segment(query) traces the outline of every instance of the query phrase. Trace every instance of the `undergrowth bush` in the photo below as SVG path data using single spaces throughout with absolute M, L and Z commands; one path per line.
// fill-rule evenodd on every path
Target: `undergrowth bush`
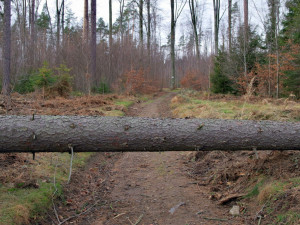
M 149 94 L 154 92 L 157 91 L 157 85 L 155 85 L 155 82 L 148 80 L 145 77 L 145 70 L 143 69 L 136 70 L 132 69 L 132 70 L 125 72 L 123 76 L 125 78 L 121 81 L 123 82 L 124 89 L 127 94 L 133 94 L 131 95 L 138 94 Z
M 94 93 L 103 94 L 110 93 L 111 91 L 109 86 L 108 83 L 101 81 L 103 82 L 100 82 L 99 86 L 95 86 L 92 88 L 92 92 Z
M 29 93 L 38 90 L 42 90 L 43 98 L 48 97 L 53 97 L 57 96 L 66 97 L 71 94 L 72 88 L 72 78 L 70 74 L 71 69 L 68 68 L 65 64 L 61 64 L 58 68 L 50 68 L 48 63 L 44 62 L 43 66 L 35 73 L 21 76 L 16 83 L 14 87 L 14 91 L 19 92 L 17 93 L 24 94 Z
M 198 91 L 203 89 L 203 87 L 207 86 L 208 80 L 204 77 L 206 76 L 201 75 L 199 72 L 195 71 L 188 71 L 185 75 L 181 80 L 180 82 L 182 87 L 185 88 L 189 88 L 194 90 L 198 90 Z
M 72 84 L 72 78 L 70 75 L 71 68 L 67 68 L 67 66 L 63 64 L 61 64 L 60 67 L 59 67 L 55 69 L 57 74 L 56 76 L 56 80 L 52 86 L 50 87 L 49 92 L 50 95 L 58 95 L 62 97 L 66 97 L 69 96 L 72 91 L 72 87 L 71 82 Z
M 16 82 L 14 86 L 13 91 L 17 92 L 21 94 L 23 94 L 30 93 L 35 91 L 34 84 L 32 77 L 34 75 L 27 74 L 19 77 L 19 78 Z
M 56 82 L 56 78 L 52 69 L 50 67 L 49 69 L 49 64 L 46 62 L 44 62 L 43 66 L 40 68 L 39 69 L 37 74 L 32 77 L 34 85 L 35 86 L 39 88 L 44 88 L 48 87 L 52 85 Z

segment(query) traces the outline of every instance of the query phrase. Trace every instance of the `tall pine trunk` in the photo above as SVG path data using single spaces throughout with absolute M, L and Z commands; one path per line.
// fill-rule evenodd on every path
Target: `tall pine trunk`
M 32 68 L 34 67 L 35 63 L 35 0 L 32 0 L 31 5 L 30 26 L 31 30 L 30 28 L 31 45 L 30 49 L 31 55 L 30 53 L 31 60 L 31 64 Z
M 139 35 L 141 49 L 143 46 L 143 0 L 140 0 L 139 3 Z
M 84 0 L 84 16 L 83 31 L 83 38 L 85 43 L 89 42 L 88 41 L 89 29 L 89 15 L 88 11 L 89 9 L 88 4 L 88 0 Z
M 56 40 L 56 45 L 57 55 L 60 48 L 60 34 L 61 18 L 61 7 L 60 9 L 58 0 L 56 0 L 56 15 L 57 19 L 56 23 L 57 27 Z
M 150 59 L 150 52 L 151 36 L 151 20 L 150 5 L 150 0 L 147 0 L 147 44 L 148 56 Z
M 228 0 L 228 36 L 229 50 L 229 54 L 231 53 L 232 45 L 232 0 Z
M 276 98 L 279 98 L 279 90 L 280 84 L 279 71 L 280 67 L 279 60 L 279 45 L 278 41 L 279 29 L 279 14 L 280 0 L 277 0 L 276 3 L 276 29 L 275 33 L 276 55 L 276 78 L 277 82 L 276 87 Z
M 249 24 L 248 19 L 249 21 L 248 17 L 249 18 L 248 4 L 248 0 L 244 0 L 244 25 L 246 37 L 246 41 L 248 41 L 248 34 Z
M 10 94 L 11 90 L 10 85 L 11 62 L 11 0 L 5 0 L 4 3 L 4 14 L 3 45 L 3 77 L 2 92 L 4 96 L 5 105 L 8 110 L 11 106 Z
M 189 4 L 191 17 L 194 33 L 195 38 L 196 52 L 198 60 L 200 60 L 200 53 L 199 40 L 197 28 L 197 23 L 196 12 L 194 0 L 189 0 Z
M 95 80 L 96 78 L 96 73 L 97 75 L 96 68 L 96 0 L 91 0 L 91 37 L 90 46 L 91 64 L 91 74 L 92 80 Z
M 112 0 L 109 0 L 109 46 L 111 50 L 112 44 Z
M 249 16 L 248 11 L 248 0 L 244 0 L 244 75 L 247 76 L 247 53 L 249 38 L 249 24 L 248 20 Z
M 215 50 L 215 55 L 219 54 L 218 53 L 219 41 L 219 32 L 220 16 L 220 0 L 213 0 L 214 12 L 214 34 Z
M 175 59 L 175 30 L 176 26 L 175 17 L 174 0 L 171 0 L 171 57 L 172 67 L 171 84 L 171 88 L 174 89 L 175 89 L 176 85 L 176 76 Z
M 64 32 L 65 24 L 65 0 L 62 0 L 61 7 L 62 14 L 61 17 L 62 35 L 62 42 L 64 45 L 65 36 Z

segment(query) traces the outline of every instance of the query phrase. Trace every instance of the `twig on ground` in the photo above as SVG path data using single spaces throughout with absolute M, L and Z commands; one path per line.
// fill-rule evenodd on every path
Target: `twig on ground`
M 142 214 L 134 224 L 134 225 L 138 225 L 141 221 L 144 215 Z
M 52 200 L 53 210 L 55 215 L 58 222 L 59 225 L 61 222 L 59 218 L 58 213 L 56 209 L 54 201 L 54 197 L 58 191 L 56 184 L 56 172 L 58 164 L 59 163 L 56 163 L 55 168 L 53 181 L 54 189 L 55 189 L 52 195 Z
M 223 151 L 218 151 L 226 158 L 228 158 L 224 153 Z
M 131 225 L 134 225 L 130 219 L 129 218 L 128 216 L 127 218 Z
M 261 215 L 257 218 L 259 218 L 258 225 L 261 225 L 262 216 Z
M 71 151 L 71 157 L 70 164 L 69 175 L 67 184 L 69 184 L 71 179 L 72 171 L 72 166 L 74 154 L 73 148 L 70 144 L 69 147 Z
M 97 203 L 95 203 L 89 208 L 82 212 L 78 214 L 76 214 L 64 220 L 57 225 L 61 225 L 70 220 L 76 218 L 80 217 L 82 215 L 86 214 L 88 212 L 97 205 L 100 201 L 101 200 L 97 201 L 95 202 Z
M 255 218 L 255 219 L 259 219 L 258 224 L 259 225 L 261 224 L 261 221 L 263 217 L 262 213 L 264 209 L 266 204 L 264 204 L 260 210 L 260 211 L 257 212 Z
M 119 214 L 112 219 L 115 219 L 121 216 L 126 214 L 127 213 L 123 213 Z

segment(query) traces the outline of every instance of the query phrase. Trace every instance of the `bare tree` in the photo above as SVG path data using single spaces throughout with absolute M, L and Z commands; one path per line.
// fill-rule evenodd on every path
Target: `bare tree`
M 213 0 L 214 14 L 214 33 L 215 49 L 215 55 L 219 54 L 218 53 L 219 37 L 219 32 L 220 16 L 220 0 Z
M 65 0 L 62 0 L 61 6 L 62 16 L 61 20 L 62 30 L 62 41 L 64 44 L 65 36 L 65 31 L 64 33 L 65 25 Z
M 10 94 L 11 90 L 10 85 L 11 62 L 11 0 L 5 0 L 4 3 L 4 16 L 3 45 L 4 43 L 3 50 L 3 79 L 2 92 L 4 96 L 4 100 L 6 108 L 11 108 L 11 103 Z
M 147 43 L 148 57 L 150 57 L 150 46 L 151 42 L 150 44 L 151 40 L 151 14 L 150 10 L 151 8 L 150 6 L 151 0 L 147 0 L 146 4 L 147 2 Z
M 32 62 L 32 66 L 34 66 L 35 62 L 35 0 L 32 0 L 31 4 L 31 8 L 30 23 L 31 28 L 30 33 L 31 41 L 30 52 L 31 52 L 30 56 L 32 61 L 30 62 Z
M 176 35 L 175 37 L 176 29 L 176 24 L 179 17 L 184 7 L 187 2 L 187 0 L 181 0 L 179 4 L 177 0 L 171 0 L 171 56 L 172 68 L 171 83 L 171 87 L 172 89 L 176 88 L 176 76 L 175 57 L 175 41 Z
M 57 27 L 56 40 L 56 50 L 58 51 L 60 47 L 60 29 L 61 13 L 61 7 L 59 6 L 59 2 L 60 1 L 56 0 L 56 18 L 57 16 L 56 20 L 57 19 L 56 23 Z
M 111 49 L 112 45 L 112 39 L 113 41 L 112 36 L 112 0 L 109 0 L 109 46 Z
M 96 66 L 96 29 L 96 4 L 97 6 L 96 0 L 91 0 L 91 36 L 90 47 L 91 65 L 91 75 L 93 80 L 97 79 L 96 78 L 97 71 L 96 70 L 97 67 Z
M 189 0 L 189 4 L 190 12 L 193 28 L 195 38 L 196 52 L 198 60 L 200 60 L 200 54 L 199 39 L 197 27 L 197 14 L 195 6 L 196 3 L 197 5 L 197 1 L 195 0 Z
M 139 0 L 139 35 L 140 45 L 142 49 L 143 47 L 143 5 L 144 1 L 143 0 Z
M 228 39 L 229 47 L 228 45 L 229 50 L 229 54 L 231 53 L 232 45 L 232 0 L 228 0 Z
M 84 0 L 84 16 L 83 31 L 83 38 L 85 43 L 88 42 L 89 28 L 89 13 L 88 0 Z
M 247 43 L 248 41 L 248 34 L 249 24 L 248 19 L 249 21 L 248 17 L 249 19 L 248 4 L 248 0 L 244 0 L 244 21 L 245 37 Z
M 120 20 L 119 29 L 121 33 L 121 42 L 123 42 L 124 29 L 123 28 L 123 22 L 124 12 L 125 0 L 118 0 L 119 2 L 119 6 Z
M 243 52 L 244 60 L 244 75 L 247 76 L 247 59 L 246 54 L 248 46 L 248 37 L 249 39 L 248 31 L 249 27 L 248 16 L 248 0 L 244 0 L 244 54 Z
M 280 16 L 279 18 L 280 12 L 279 13 L 280 4 L 280 0 L 277 0 L 276 3 L 276 29 L 275 34 L 276 52 L 276 78 L 277 82 L 276 87 L 276 98 L 279 98 L 279 88 L 280 84 L 279 73 L 280 66 L 279 61 L 279 45 L 278 41 L 279 31 L 279 24 Z

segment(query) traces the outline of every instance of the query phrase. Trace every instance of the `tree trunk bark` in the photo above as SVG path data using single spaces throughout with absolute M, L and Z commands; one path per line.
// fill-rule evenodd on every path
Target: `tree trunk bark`
M 65 25 L 65 0 L 62 0 L 61 6 L 62 14 L 61 24 L 62 28 L 62 42 L 64 46 L 65 36 L 65 31 L 64 33 Z
M 215 55 L 218 55 L 219 37 L 219 32 L 220 16 L 220 0 L 213 0 L 214 12 L 214 33 L 215 49 Z
M 148 57 L 150 60 L 150 52 L 151 36 L 151 17 L 150 8 L 151 10 L 150 4 L 150 0 L 147 0 L 147 43 Z
M 112 0 L 109 0 L 109 45 L 111 51 L 112 49 Z
M 139 3 L 139 35 L 140 43 L 140 47 L 143 48 L 143 0 L 140 0 Z
M 197 28 L 197 24 L 196 11 L 195 7 L 194 0 L 189 0 L 189 4 L 191 17 L 195 38 L 196 52 L 198 60 L 200 60 L 200 53 L 199 40 Z
M 245 37 L 246 42 L 248 45 L 248 32 L 249 26 L 248 17 L 249 19 L 248 13 L 249 15 L 248 10 L 248 0 L 244 0 L 244 21 Z
M 84 0 L 84 16 L 83 31 L 83 35 L 84 43 L 86 44 L 88 42 L 89 26 L 89 21 L 88 6 L 88 0 Z
M 31 46 L 30 50 L 31 54 L 30 53 L 31 59 L 31 67 L 34 68 L 35 64 L 35 0 L 32 0 L 31 4 L 31 8 L 30 23 L 31 28 L 30 32 L 31 40 Z
M 90 45 L 91 63 L 91 72 L 92 80 L 95 81 L 96 77 L 96 46 L 97 48 L 96 39 L 96 0 L 91 0 L 91 38 Z
M 11 103 L 10 94 L 11 90 L 10 85 L 11 62 L 11 0 L 5 0 L 4 3 L 4 16 L 3 45 L 3 75 L 2 92 L 3 96 L 4 94 L 4 99 L 6 108 L 10 109 L 11 107 Z
M 35 116 L 35 118 L 28 116 L 0 116 L 0 152 L 4 153 L 15 152 L 65 152 L 71 150 L 68 148 L 73 147 L 75 152 L 106 152 L 147 151 L 151 152 L 158 151 L 195 151 L 224 150 L 251 150 L 255 148 L 258 150 L 300 150 L 300 123 L 265 121 L 223 120 L 195 119 L 164 119 L 121 117 L 96 117 L 74 116 Z
M 232 44 L 232 0 L 228 0 L 228 39 L 229 47 L 228 45 L 229 49 L 229 54 L 231 54 Z
M 276 82 L 277 80 L 276 89 L 276 97 L 278 100 L 279 96 L 280 81 L 279 74 L 280 67 L 279 58 L 279 47 L 278 38 L 280 29 L 279 24 L 280 17 L 279 16 L 280 0 L 277 0 L 276 5 L 276 24 L 275 35 L 276 57 Z
M 176 24 L 175 17 L 174 0 L 171 0 L 171 57 L 172 67 L 171 84 L 171 89 L 175 89 L 176 87 L 176 76 L 175 59 L 175 30 Z
M 61 15 L 60 17 L 61 12 L 61 8 L 59 6 L 58 0 L 56 0 L 56 13 L 57 19 L 56 24 L 57 24 L 56 45 L 57 57 L 58 59 L 58 54 L 60 47 L 60 29 L 61 21 L 60 23 Z

